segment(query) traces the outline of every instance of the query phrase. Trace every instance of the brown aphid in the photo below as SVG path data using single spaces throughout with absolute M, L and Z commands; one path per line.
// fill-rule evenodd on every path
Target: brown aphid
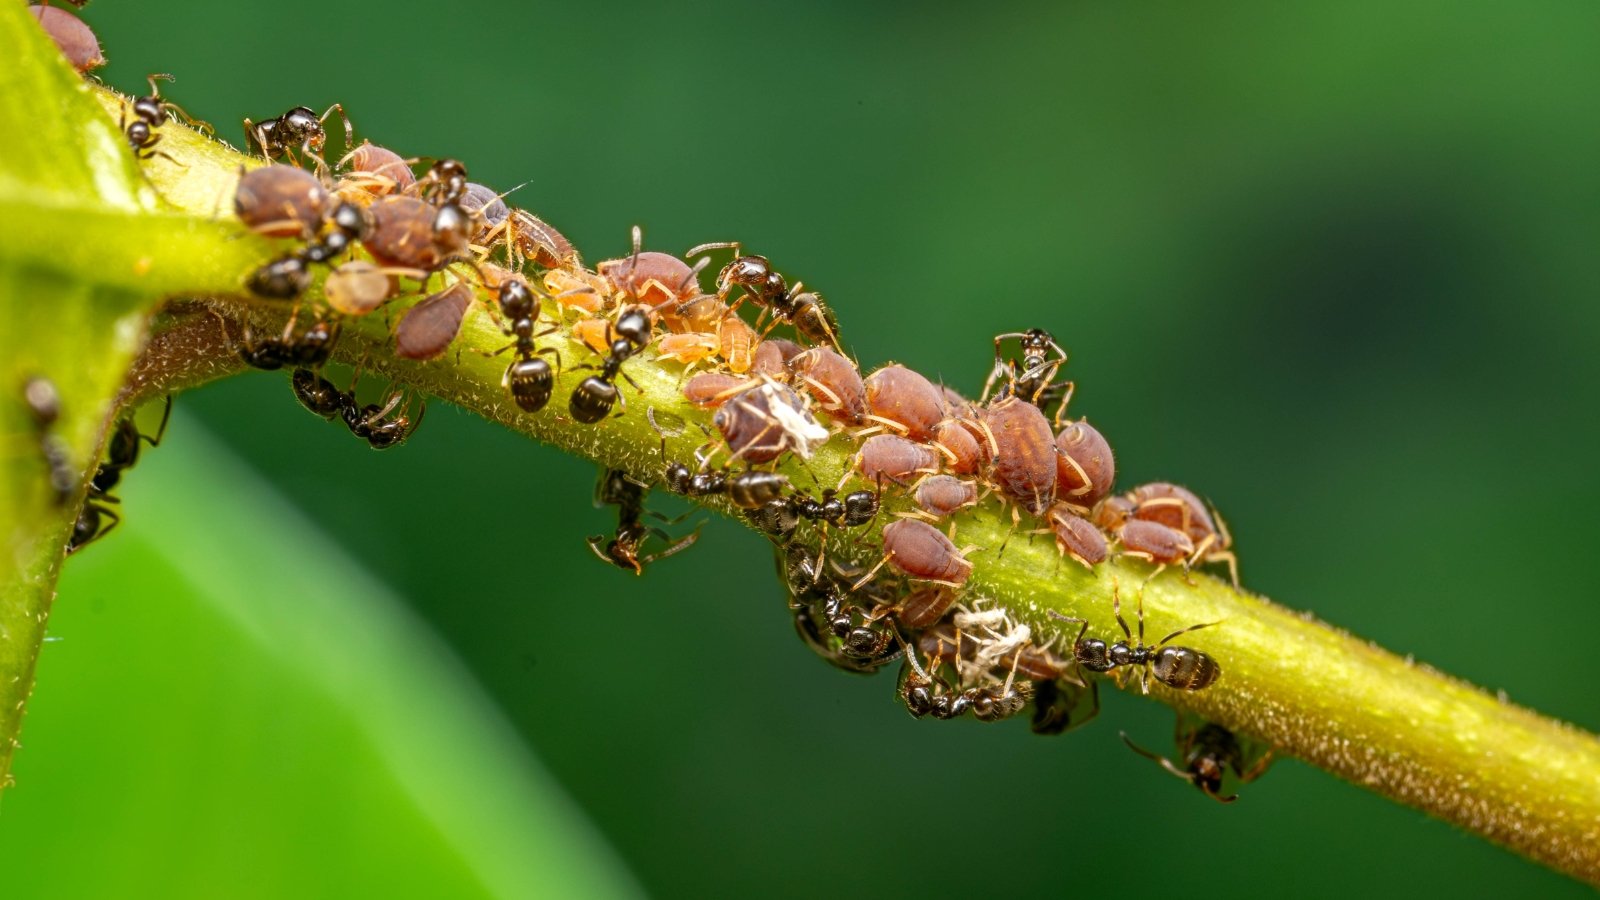
M 1194 552 L 1195 545 L 1186 533 L 1154 521 L 1133 518 L 1126 521 L 1116 533 L 1124 548 L 1123 555 L 1139 558 L 1161 565 L 1185 562 Z
M 936 517 L 942 518 L 977 502 L 977 489 L 974 484 L 948 475 L 935 475 L 923 479 L 917 484 L 914 495 L 917 503 L 922 510 Z
M 395 280 L 391 275 L 372 263 L 364 260 L 350 260 L 335 268 L 328 276 L 324 284 L 324 294 L 329 306 L 339 313 L 349 316 L 363 316 L 371 313 L 394 295 L 396 288 Z
M 1059 552 L 1068 556 L 1090 569 L 1107 559 L 1107 542 L 1105 537 L 1092 523 L 1075 513 L 1072 505 L 1059 501 L 1049 509 L 1048 517 Z
M 950 417 L 957 417 L 970 414 L 973 410 L 972 402 L 957 391 L 947 385 L 940 384 L 939 388 L 946 405 L 946 415 Z
M 634 228 L 634 251 L 630 256 L 600 262 L 595 269 L 622 293 L 651 308 L 655 314 L 662 317 L 671 331 L 683 331 L 677 309 L 678 305 L 701 297 L 696 268 L 670 254 L 640 250 L 641 232 Z
M 1202 562 L 1223 562 L 1229 566 L 1232 583 L 1237 588 L 1239 584 L 1237 556 L 1231 552 L 1231 536 L 1219 517 L 1214 519 L 1204 503 L 1193 493 L 1182 487 L 1171 483 L 1159 482 L 1138 486 L 1129 493 L 1126 498 L 1135 505 L 1132 514 L 1137 519 L 1157 522 L 1185 533 L 1195 545 L 1186 564 L 1190 566 Z
M 467 282 L 457 282 L 449 287 L 423 299 L 406 311 L 394 331 L 396 355 L 402 358 L 417 360 L 429 360 L 441 356 L 460 331 L 467 311 L 474 297 L 473 290 Z
M 552 226 L 527 211 L 513 208 L 504 222 L 490 231 L 485 238 L 486 244 L 502 233 L 518 257 L 531 259 L 539 266 L 554 269 L 571 269 L 580 266 L 581 262 L 575 249 L 568 239 Z
M 754 380 L 719 372 L 704 372 L 691 377 L 683 387 L 683 393 L 686 399 L 693 404 L 702 408 L 710 408 L 719 406 L 730 397 L 754 386 Z
M 949 587 L 941 584 L 927 584 L 918 586 L 908 594 L 897 604 L 896 613 L 900 623 L 909 629 L 923 629 L 935 625 L 952 606 L 956 599 L 956 592 Z
M 369 254 L 381 265 L 430 272 L 440 267 L 446 261 L 433 241 L 433 225 L 437 210 L 429 203 L 411 196 L 385 196 L 375 201 L 370 208 L 373 224 L 370 234 L 361 242 Z
M 1114 495 L 1104 499 L 1093 508 L 1089 517 L 1091 522 L 1104 531 L 1113 533 L 1117 532 L 1128 519 L 1132 517 L 1136 505 L 1124 495 Z
M 1133 517 L 1155 522 L 1185 532 L 1196 544 L 1217 533 L 1217 528 L 1203 502 L 1193 492 L 1175 484 L 1164 482 L 1155 482 L 1134 487 L 1127 495 L 1134 505 Z
M 68 11 L 50 6 L 30 6 L 29 9 L 75 70 L 81 74 L 106 64 L 97 38 L 88 25 Z
M 938 425 L 946 416 L 947 403 L 941 390 L 918 372 L 899 365 L 890 365 L 878 369 L 865 380 L 865 398 L 868 409 L 874 419 L 896 426 L 913 440 L 926 441 L 933 439 Z
M 790 377 L 789 366 L 790 361 L 805 349 L 796 343 L 785 339 L 768 337 L 757 346 L 753 356 L 751 374 L 763 375 L 782 381 L 788 381 Z
M 1083 508 L 1090 508 L 1111 492 L 1115 478 L 1115 465 L 1114 456 L 1109 444 L 1100 432 L 1084 420 L 1069 425 L 1056 436 L 1057 460 L 1057 494 L 1063 499 Z
M 946 536 L 928 523 L 913 519 L 899 519 L 883 527 L 882 536 L 887 563 L 909 577 L 959 587 L 966 582 L 972 572 L 972 565 Z
M 743 374 L 751 369 L 753 348 L 759 339 L 751 326 L 733 312 L 727 312 L 720 322 L 716 332 L 720 354 L 730 371 L 736 374 Z
M 235 211 L 239 219 L 254 232 L 270 237 L 296 237 L 313 235 L 320 227 L 331 201 L 329 194 L 317 176 L 295 166 L 276 164 L 250 170 L 241 176 L 235 195 Z
M 908 484 L 920 475 L 937 472 L 939 461 L 938 454 L 931 448 L 896 435 L 880 434 L 868 438 L 857 453 L 856 466 L 866 480 L 873 482 L 883 479 L 903 486 Z
M 348 173 L 341 183 L 375 196 L 382 196 L 406 191 L 415 184 L 415 176 L 406 160 L 395 152 L 364 140 L 360 145 L 349 151 L 339 163 Z
M 955 474 L 968 475 L 978 473 L 991 459 L 983 443 L 975 436 L 969 425 L 955 419 L 947 419 L 936 426 L 932 443 L 945 455 L 948 469 Z
M 1055 500 L 1057 469 L 1055 444 L 1049 421 L 1037 406 L 1014 397 L 1006 397 L 984 410 L 983 420 L 993 435 L 995 450 L 994 474 L 998 487 L 1006 494 L 1016 499 L 1033 515 L 1042 515 Z
M 817 401 L 819 407 L 832 417 L 847 424 L 855 425 L 864 421 L 866 413 L 865 387 L 855 364 L 828 346 L 815 346 L 793 356 L 789 362 L 790 371 Z
M 775 460 L 790 450 L 803 458 L 809 458 L 815 446 L 827 440 L 829 434 L 811 415 L 801 397 L 785 385 L 766 381 L 728 398 L 718 410 L 713 420 L 727 444 L 733 458 L 758 464 Z

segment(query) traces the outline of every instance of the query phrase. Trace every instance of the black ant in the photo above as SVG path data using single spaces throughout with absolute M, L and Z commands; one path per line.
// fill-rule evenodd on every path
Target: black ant
M 662 418 L 677 419 L 677 425 L 671 432 L 658 421 L 657 411 L 652 408 L 647 410 L 646 416 L 651 426 L 661 437 L 660 451 L 664 464 L 663 481 L 670 492 L 689 497 L 726 496 L 734 506 L 747 511 L 758 509 L 780 498 L 789 484 L 788 477 L 779 473 L 747 470 L 730 475 L 726 470 L 708 470 L 703 468 L 697 472 L 684 463 L 666 461 L 666 438 L 683 433 L 682 420 L 670 413 L 661 413 Z
M 503 324 L 504 333 L 514 340 L 491 356 L 514 350 L 514 358 L 504 374 L 502 382 L 520 408 L 530 413 L 539 411 L 549 402 L 554 388 L 554 372 L 542 355 L 553 355 L 560 365 L 560 353 L 554 348 L 537 348 L 534 340 L 559 330 L 555 325 L 536 333 L 540 309 L 538 301 L 529 286 L 521 278 L 511 277 L 500 284 L 497 297 L 500 314 L 508 324 Z
M 879 491 L 863 490 L 855 491 L 840 497 L 836 489 L 825 489 L 819 501 L 802 492 L 791 498 L 795 511 L 802 518 L 836 527 L 857 527 L 868 523 L 875 519 L 880 507 L 880 495 Z
M 641 575 L 644 566 L 687 549 L 698 539 L 699 529 L 658 553 L 640 557 L 639 551 L 645 541 L 652 535 L 665 542 L 672 539 L 662 529 L 644 524 L 641 517 L 646 514 L 662 518 L 644 509 L 644 498 L 649 488 L 633 480 L 622 470 L 608 469 L 603 471 L 597 485 L 595 501 L 597 506 L 615 505 L 618 509 L 618 526 L 614 536 L 608 543 L 604 535 L 591 536 L 586 540 L 590 548 L 601 560 Z
M 731 249 L 736 257 L 720 271 L 717 279 L 718 299 L 725 301 L 735 284 L 744 290 L 735 307 L 746 298 L 771 311 L 776 318 L 789 322 L 799 334 L 814 343 L 827 343 L 839 349 L 839 326 L 832 311 L 815 292 L 802 292 L 803 284 L 797 281 L 791 289 L 782 275 L 773 270 L 768 259 L 758 255 L 743 255 L 740 242 L 713 242 L 694 247 L 685 254 L 685 259 L 710 250 Z
M 238 347 L 240 358 L 249 366 L 264 370 L 276 370 L 286 366 L 313 368 L 321 367 L 329 358 L 338 335 L 338 328 L 323 321 L 316 323 L 297 336 L 293 334 L 294 321 L 291 317 L 281 336 L 255 339 L 248 324 L 244 327 L 243 342 Z
M 255 295 L 270 299 L 293 299 L 303 293 L 310 284 L 310 264 L 325 263 L 347 252 L 353 244 L 367 237 L 372 229 L 371 217 L 362 206 L 346 201 L 337 204 L 325 219 L 323 233 L 303 247 L 264 264 L 254 271 L 247 280 L 246 286 Z
M 892 623 L 886 619 L 872 619 L 850 600 L 849 580 L 835 577 L 823 571 L 822 558 L 800 548 L 787 553 L 780 549 L 775 555 L 790 595 L 789 605 L 798 634 L 811 649 L 832 665 L 852 673 L 871 674 L 900 655 L 903 646 Z
M 1213 723 L 1186 723 L 1180 714 L 1176 732 L 1176 737 L 1181 766 L 1132 742 L 1125 733 L 1121 733 L 1122 740 L 1135 752 L 1158 763 L 1168 772 L 1190 783 L 1209 797 L 1226 805 L 1239 799 L 1237 794 L 1224 796 L 1220 793 L 1224 777 L 1230 768 L 1241 783 L 1249 783 L 1263 774 L 1272 761 L 1273 753 L 1269 747 L 1257 757 L 1252 764 L 1246 762 L 1248 756 L 1240 739 L 1232 731 Z
M 924 670 L 911 651 L 906 649 L 907 666 L 903 671 L 899 694 L 912 717 L 920 718 L 929 714 L 938 719 L 956 719 L 970 711 L 978 721 L 992 722 L 1011 717 L 1021 711 L 1032 697 L 1033 687 L 1032 682 L 1016 680 L 1016 663 L 1020 656 L 1014 657 L 1012 669 L 1003 684 L 968 688 L 956 693 L 943 679 Z M 936 671 L 940 661 L 936 656 L 932 666 Z
M 1057 407 L 1057 421 L 1069 403 L 1075 387 L 1072 382 L 1053 382 L 1055 376 L 1068 359 L 1068 355 L 1046 330 L 1034 328 L 1026 331 L 1000 334 L 994 338 L 995 360 L 980 402 L 987 401 L 997 381 L 1004 379 L 995 397 L 1016 396 L 1044 410 Z M 1017 339 L 1023 354 L 1022 360 L 1006 359 L 1001 345 L 1008 339 Z
M 291 375 L 291 387 L 298 401 L 313 414 L 330 421 L 342 417 L 345 409 L 355 405 L 354 394 L 340 390 L 310 368 L 296 368 Z
M 139 458 L 141 440 L 154 447 L 160 444 L 170 420 L 172 402 L 170 396 L 166 400 L 161 422 L 154 437 L 142 434 L 132 416 L 119 420 L 110 435 L 106 458 L 91 480 L 85 504 L 75 522 L 67 546 L 67 553 L 73 553 L 107 534 L 121 521 L 121 517 L 107 505 L 121 502 L 109 492 L 119 483 L 123 472 L 136 464 Z
M 609 352 L 600 368 L 600 375 L 586 377 L 572 393 L 569 403 L 570 414 L 578 423 L 591 424 L 599 422 L 609 414 L 620 398 L 620 392 L 614 382 L 620 374 L 638 389 L 638 385 L 621 370 L 622 363 L 645 348 L 649 342 L 652 331 L 652 323 L 644 307 L 631 307 L 623 310 L 614 323 L 607 324 L 611 337 Z
M 302 153 L 319 159 L 326 137 L 324 122 L 337 109 L 344 124 L 346 146 L 353 144 L 353 128 L 341 105 L 335 102 L 320 117 L 308 107 L 298 106 L 279 116 L 256 124 L 246 117 L 243 124 L 246 136 L 246 150 L 252 149 L 269 159 L 283 157 L 294 158 L 294 150 L 297 146 Z
M 353 435 L 367 441 L 373 450 L 382 450 L 397 446 L 405 441 L 420 425 L 426 410 L 426 403 L 422 405 L 414 421 L 405 412 L 390 418 L 391 414 L 404 398 L 401 392 L 391 394 L 384 405 L 370 404 L 358 407 L 352 394 L 347 395 L 348 401 L 342 411 L 342 419 Z
M 432 226 L 432 238 L 435 245 L 445 250 L 447 256 L 458 257 L 465 252 L 483 217 L 482 213 L 469 211 L 463 204 L 469 187 L 466 168 L 460 161 L 452 159 L 437 160 L 417 183 L 423 198 L 435 206 L 436 211 Z
M 53 382 L 41 376 L 27 378 L 23 387 L 23 397 L 33 419 L 40 438 L 40 451 L 48 467 L 50 485 L 54 501 L 57 506 L 64 504 L 77 486 L 79 474 L 71 464 L 70 451 L 64 439 L 51 431 L 61 415 L 61 403 L 59 393 Z
M 162 137 L 155 130 L 175 114 L 192 123 L 194 119 L 176 105 L 161 99 L 156 82 L 158 79 L 170 82 L 174 79 L 168 74 L 153 74 L 146 77 L 152 93 L 147 96 L 135 98 L 130 106 L 134 121 L 127 121 L 127 109 L 119 123 L 137 157 L 142 160 L 160 156 L 177 165 L 183 164 L 163 151 L 153 149 Z
M 1090 672 L 1105 673 L 1126 666 L 1139 666 L 1142 692 L 1147 693 L 1149 676 L 1171 688 L 1186 691 L 1198 691 L 1210 686 L 1220 677 L 1221 667 L 1212 656 L 1193 648 L 1165 645 L 1180 635 L 1217 624 L 1213 622 L 1190 626 L 1171 633 L 1153 646 L 1144 644 L 1144 618 L 1141 595 L 1138 610 L 1138 637 L 1136 642 L 1120 612 L 1119 590 L 1113 586 L 1113 612 L 1126 639 L 1109 645 L 1098 639 L 1083 639 L 1089 625 L 1085 619 L 1066 616 L 1054 610 L 1048 611 L 1052 617 L 1065 622 L 1082 622 L 1082 627 L 1073 642 L 1073 653 L 1078 663 Z

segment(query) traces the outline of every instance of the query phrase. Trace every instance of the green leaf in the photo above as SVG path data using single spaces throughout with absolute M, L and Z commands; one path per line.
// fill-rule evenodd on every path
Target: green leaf
M 127 522 L 77 560 L 67 575 L 42 664 L 46 672 L 0 832 L 6 858 L 30 863 L 8 868 L 8 896 L 624 896 L 638 893 L 628 873 L 454 657 L 397 599 L 193 423 L 179 416 L 161 448 L 145 456 L 125 499 Z M 86 846 L 93 848 L 94 865 L 82 865 Z
M 22 3 L 0 3 L 0 45 L 7 48 L 7 63 L 0 67 L 0 431 L 9 437 L 0 459 L 0 605 L 0 786 L 6 779 L 68 534 L 81 504 L 84 476 L 92 469 L 128 365 L 143 342 L 149 315 L 163 297 L 238 276 L 259 243 L 218 239 L 237 228 L 172 213 L 142 173 L 119 126 L 83 80 L 71 70 Z M 20 398 L 22 386 L 31 377 L 49 378 L 61 398 L 61 417 L 48 428 L 66 449 L 79 481 L 78 497 L 59 503 L 49 485 L 40 427 Z M 176 138 L 185 128 L 169 122 L 159 130 Z

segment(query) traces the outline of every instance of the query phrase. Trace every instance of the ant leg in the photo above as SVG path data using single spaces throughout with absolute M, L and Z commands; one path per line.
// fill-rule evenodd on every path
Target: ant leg
M 154 439 L 139 432 L 139 438 L 144 440 L 152 447 L 158 446 L 163 438 L 169 422 L 173 404 L 173 396 L 169 394 L 165 396 L 163 414 Z
M 1113 585 L 1113 607 L 1114 615 L 1121 629 L 1124 633 L 1126 639 L 1132 640 L 1132 635 L 1125 620 L 1122 616 L 1120 610 L 1120 585 L 1114 578 Z M 1140 617 L 1140 623 L 1142 629 L 1142 600 L 1141 598 Z

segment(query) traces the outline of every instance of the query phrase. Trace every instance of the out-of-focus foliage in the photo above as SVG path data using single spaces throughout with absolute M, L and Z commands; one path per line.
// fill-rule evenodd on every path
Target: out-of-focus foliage
M 179 421 L 168 444 L 141 466 L 142 512 L 63 577 L 64 604 L 51 623 L 19 776 L 25 787 L 7 795 L 0 835 L 9 897 L 624 896 L 634 893 L 631 878 L 448 650 L 384 589 L 189 421 Z M 223 496 L 249 515 L 195 514 Z
M 1235 532 L 1247 585 L 1588 729 L 1600 728 L 1589 654 L 1538 650 L 1600 629 L 1591 547 L 1600 532 L 1600 475 L 1588 459 L 1600 433 L 1588 387 L 1600 381 L 1599 167 L 1600 9 L 1585 3 L 1049 4 L 981 10 L 966 4 L 647 7 L 592 4 L 184 4 L 92 4 L 115 86 L 137 89 L 147 71 L 173 71 L 172 97 L 238 140 L 237 117 L 343 100 L 362 132 L 405 153 L 461 156 L 477 178 L 503 188 L 530 181 L 513 199 L 563 228 L 591 259 L 622 253 L 633 222 L 662 250 L 735 237 L 828 295 L 864 365 L 895 358 L 975 390 L 988 366 L 988 334 L 1040 324 L 1071 349 L 1078 409 L 1111 437 L 1128 483 L 1170 477 L 1215 498 Z M 1023 726 L 915 722 L 894 707 L 888 678 L 856 680 L 821 667 L 792 639 L 762 541 L 733 527 L 709 527 L 699 546 L 636 579 L 600 566 L 581 541 L 611 526 L 589 503 L 587 467 L 446 409 L 435 409 L 410 445 L 380 456 L 296 408 L 281 376 L 251 375 L 183 399 L 344 549 L 403 596 L 449 645 L 653 893 L 813 895 L 842 888 L 875 896 L 1058 893 L 1125 881 L 1203 896 L 1386 894 L 1398 870 L 1427 893 L 1579 895 L 1578 885 L 1288 761 L 1224 809 L 1125 750 L 1116 730 L 1160 747 L 1171 726 L 1163 707 L 1110 696 L 1102 722 L 1062 740 L 1032 738 Z M 45 667 L 3 827 L 31 828 L 24 799 L 81 768 L 46 769 L 51 673 Z M 240 727 L 274 733 L 268 669 L 240 678 Z M 187 515 L 270 532 L 270 519 L 229 495 L 197 496 Z M 160 580 L 118 568 L 117 609 L 157 612 Z M 108 562 L 130 530 L 71 563 L 57 626 L 81 603 L 72 569 Z M 155 514 L 157 484 L 141 469 L 124 491 L 129 519 Z M 265 801 L 254 810 L 266 834 L 292 833 L 300 819 Z M 373 846 L 406 852 L 396 819 L 371 823 Z M 311 767 L 341 764 L 324 746 L 298 745 Z M 66 828 L 37 839 L 65 849 L 82 843 Z M 117 744 L 88 714 L 75 728 Z M 151 788 L 176 792 L 193 779 L 183 772 Z

